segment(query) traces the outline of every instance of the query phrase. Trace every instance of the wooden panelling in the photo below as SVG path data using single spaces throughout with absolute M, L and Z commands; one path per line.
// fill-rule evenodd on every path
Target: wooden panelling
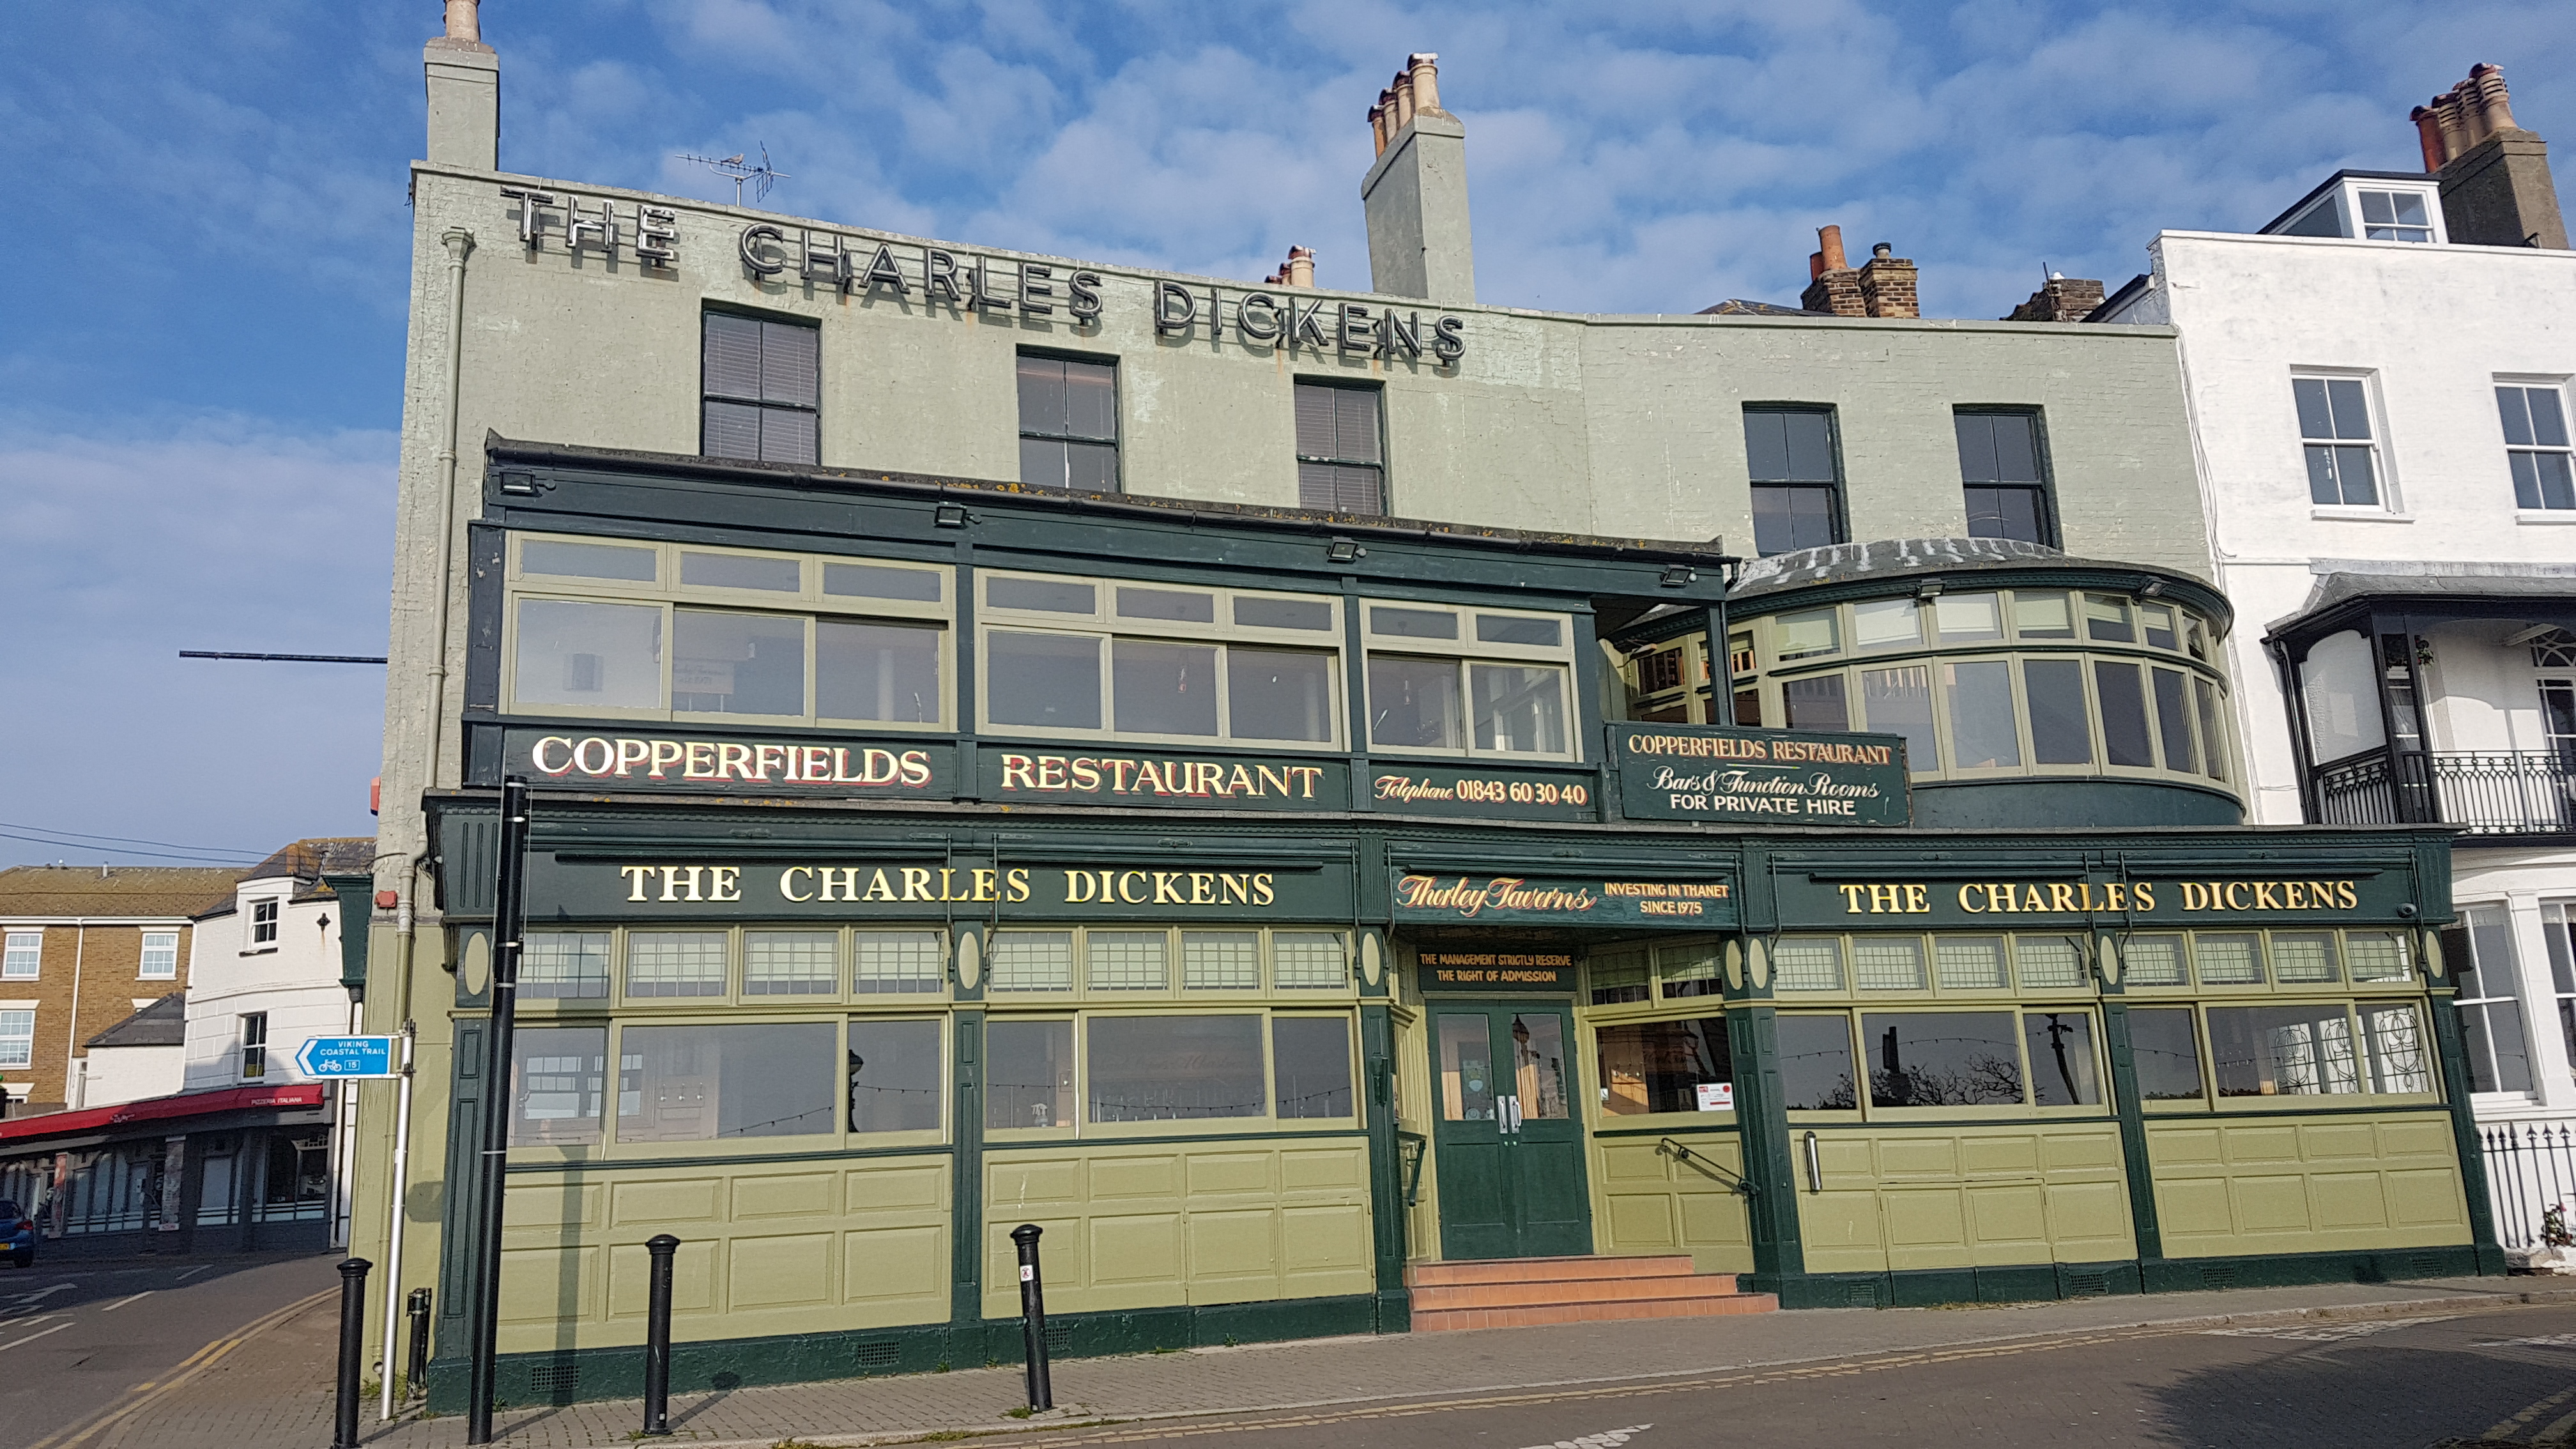
M 2148 1143 L 2166 1252 L 2175 1257 L 2365 1250 L 2462 1244 L 2470 1241 L 2467 1212 L 2447 1116 L 2426 1112 L 2391 1115 L 2149 1122 Z

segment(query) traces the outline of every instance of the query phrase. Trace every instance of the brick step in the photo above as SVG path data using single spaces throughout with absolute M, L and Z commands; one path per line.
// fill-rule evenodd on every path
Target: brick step
M 1643 1303 L 1735 1295 L 1735 1275 L 1712 1275 L 1625 1277 L 1608 1276 L 1505 1283 L 1474 1283 L 1416 1286 L 1409 1291 L 1414 1311 L 1478 1308 L 1540 1307 L 1566 1303 L 1611 1302 Z
M 1407 1268 L 1407 1284 L 1416 1287 L 1447 1286 L 1473 1283 L 1510 1283 L 1593 1278 L 1695 1277 L 1694 1259 L 1686 1255 L 1638 1256 L 1580 1255 L 1572 1256 L 1417 1263 Z
M 1727 1294 L 1648 1302 L 1624 1301 L 1562 1303 L 1541 1306 L 1415 1310 L 1410 1318 L 1413 1332 L 1544 1325 L 1588 1321 L 1607 1321 L 1748 1314 L 1775 1311 L 1778 1306 L 1775 1294 Z

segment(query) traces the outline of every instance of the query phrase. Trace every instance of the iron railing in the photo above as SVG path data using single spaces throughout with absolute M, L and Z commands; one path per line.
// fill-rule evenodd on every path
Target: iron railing
M 2552 1208 L 2576 1214 L 2576 1133 L 2567 1121 L 2523 1121 L 2483 1125 L 2479 1130 L 2499 1244 L 2508 1249 L 2527 1249 L 2541 1245 Z
M 2347 826 L 2435 823 L 2462 826 L 2472 835 L 2555 834 L 2576 833 L 2576 749 L 2559 750 L 2438 752 L 2382 751 L 2334 763 L 2313 773 L 2318 823 Z

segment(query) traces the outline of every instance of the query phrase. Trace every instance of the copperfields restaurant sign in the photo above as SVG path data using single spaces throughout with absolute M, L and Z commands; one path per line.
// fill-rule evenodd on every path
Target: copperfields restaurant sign
M 1749 824 L 1903 827 L 1911 817 L 1902 737 L 1890 735 L 1809 733 L 1625 723 L 1608 726 L 1611 757 L 1619 767 L 1622 808 L 1627 817 Z

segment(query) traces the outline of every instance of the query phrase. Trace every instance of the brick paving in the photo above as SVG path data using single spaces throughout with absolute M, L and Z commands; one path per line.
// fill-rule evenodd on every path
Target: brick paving
M 1811 1310 L 1749 1316 L 1574 1324 L 1325 1340 L 1057 1362 L 1053 1378 L 1060 1411 L 1035 1423 L 1008 1416 L 1022 1401 L 1018 1369 L 986 1369 L 677 1395 L 670 1406 L 676 1440 L 712 1445 L 887 1442 L 958 1430 L 985 1433 L 1076 1422 L 1241 1414 L 1504 1392 L 1860 1356 L 2200 1318 L 2217 1327 L 2255 1315 L 2308 1313 L 2348 1319 L 2530 1301 L 2576 1303 L 2576 1286 L 2527 1277 L 2245 1290 L 1949 1309 Z M 334 1306 L 320 1301 L 250 1339 L 183 1385 L 93 1434 L 67 1436 L 57 1449 L 320 1448 L 330 1442 Z M 508 1411 L 498 1418 L 499 1442 L 515 1449 L 580 1449 L 633 1443 L 641 1406 L 631 1399 Z M 465 1441 L 461 1415 L 376 1422 L 367 1405 L 366 1442 L 384 1449 L 449 1449 Z

